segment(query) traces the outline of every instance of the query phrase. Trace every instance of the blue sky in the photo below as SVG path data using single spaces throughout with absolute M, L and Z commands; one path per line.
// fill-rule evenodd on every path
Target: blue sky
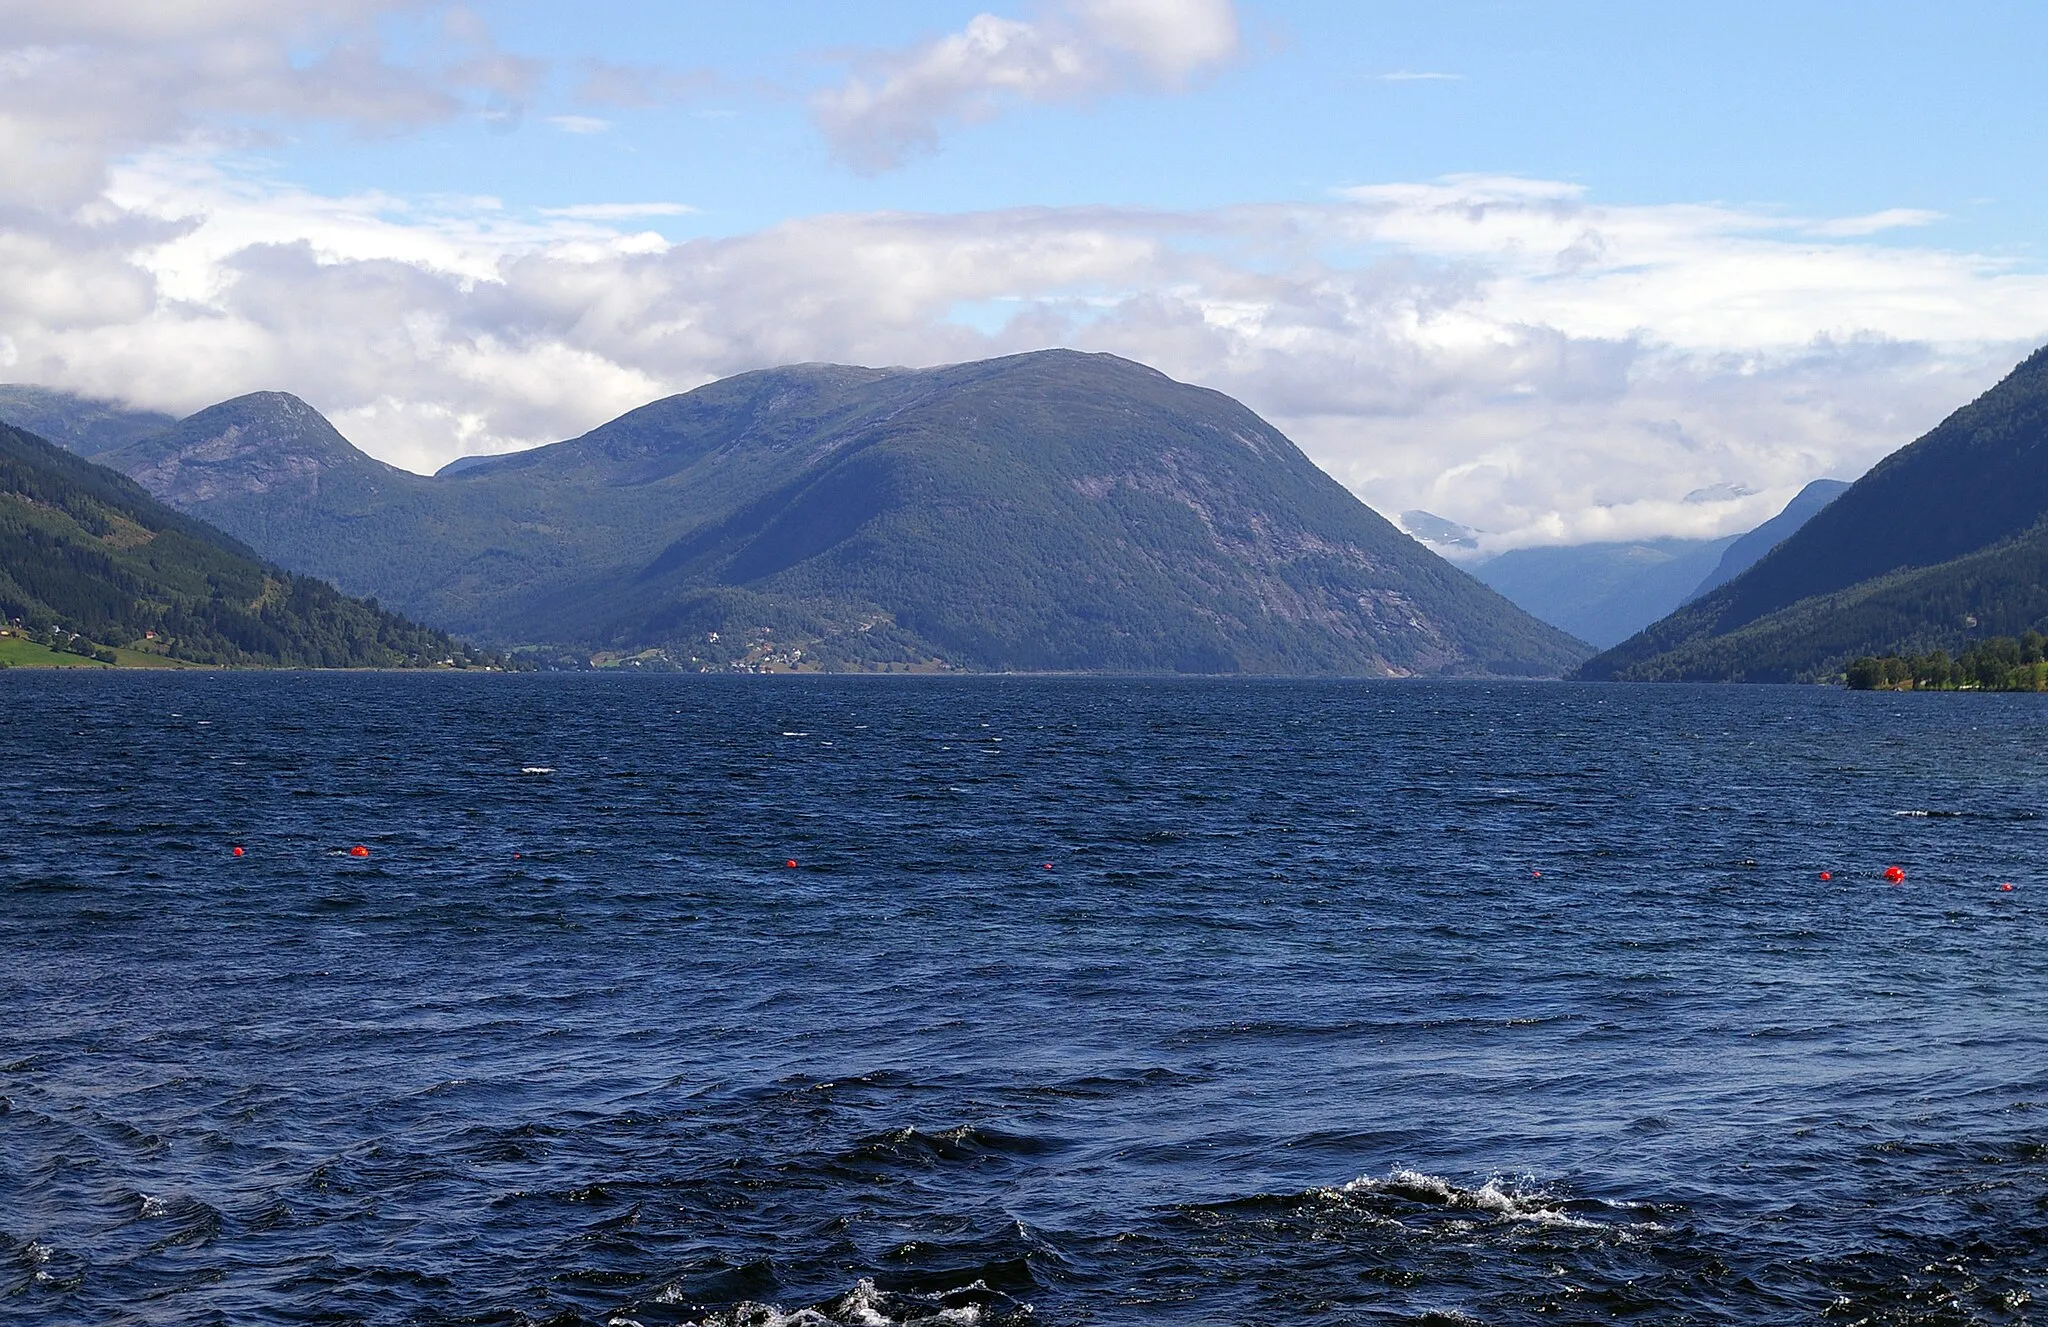
M 677 235 L 738 232 L 817 212 L 893 208 L 941 212 L 1030 205 L 1129 204 L 1181 209 L 1317 197 L 1336 187 L 1476 172 L 1580 182 L 1614 203 L 1720 202 L 1838 216 L 1906 207 L 1941 212 L 1940 241 L 2038 258 L 2048 141 L 2030 129 L 2043 109 L 2037 57 L 2048 45 L 2048 7 L 2027 4 L 1765 3 L 1719 0 L 1714 5 L 1514 0 L 1315 3 L 1240 0 L 1242 48 L 1174 96 L 1130 89 L 1071 104 L 1028 106 L 948 134 L 941 148 L 895 170 L 865 175 L 839 166 L 808 116 L 807 96 L 844 78 L 850 53 L 909 48 L 984 11 L 1030 14 L 1032 7 L 949 3 L 525 3 L 476 5 L 503 50 L 557 62 L 532 92 L 515 131 L 493 133 L 478 117 L 450 120 L 413 135 L 368 140 L 343 132 L 321 134 L 277 155 L 291 175 L 319 188 L 488 193 L 521 205 L 558 206 L 598 199 L 688 201 L 703 215 L 659 228 Z M 661 67 L 703 81 L 668 105 L 631 109 L 578 98 L 582 59 Z M 386 20 L 396 41 L 430 47 L 438 14 Z M 571 116 L 605 121 L 603 133 L 569 134 L 548 121 Z
M 2048 48 L 2048 7 L 2014 4 L 1305 3 L 1298 0 L 990 0 L 986 3 L 434 3 L 411 0 L 0 0 L 0 373 L 180 411 L 258 387 L 299 392 L 371 452 L 415 468 L 570 436 L 644 400 L 734 372 L 803 358 L 920 365 L 1057 344 L 1121 353 L 1244 398 L 1381 511 L 1423 506 L 1485 529 L 1493 546 L 1746 528 L 1812 477 L 1851 477 L 1984 387 L 2048 332 L 2039 51 Z

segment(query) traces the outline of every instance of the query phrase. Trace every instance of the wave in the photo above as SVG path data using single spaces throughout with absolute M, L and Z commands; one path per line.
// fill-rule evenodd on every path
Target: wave
M 1029 1322 L 1032 1317 L 1032 1306 L 1009 1299 L 979 1280 L 941 1294 L 920 1294 L 883 1290 L 870 1279 L 862 1279 L 851 1290 L 829 1301 L 794 1309 L 748 1301 L 686 1321 L 683 1327 L 998 1327 L 1002 1324 Z M 680 1293 L 666 1290 L 655 1302 L 675 1305 L 686 1300 Z M 631 1318 L 613 1317 L 616 1327 L 638 1327 Z
M 1496 1176 L 1475 1188 L 1462 1187 L 1442 1177 L 1410 1170 L 1396 1170 L 1385 1180 L 1362 1176 L 1338 1187 L 1310 1191 L 1316 1195 L 1343 1200 L 1369 1194 L 1457 1210 L 1486 1213 L 1509 1221 L 1588 1229 L 1607 1229 L 1610 1224 L 1573 1215 L 1567 1208 L 1568 1200 L 1545 1191 L 1517 1189 Z

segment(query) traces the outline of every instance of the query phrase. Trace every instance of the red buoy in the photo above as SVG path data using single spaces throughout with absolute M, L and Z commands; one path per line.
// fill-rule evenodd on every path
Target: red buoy
M 1902 868 L 1893 864 L 1884 871 L 1884 878 L 1891 883 L 1896 884 L 1902 883 L 1905 878 L 1905 873 Z
M 244 855 L 244 850 L 242 846 L 237 845 L 232 847 L 231 851 L 233 856 L 240 857 Z
M 348 851 L 349 856 L 359 858 L 364 858 L 370 856 L 370 850 L 364 845 L 358 844 L 351 847 Z
M 2004 892 L 2009 892 L 2014 890 L 2015 886 L 2011 883 L 2002 883 L 1999 888 Z
M 1819 873 L 1819 880 L 1823 882 L 1827 882 L 1832 880 L 1832 873 L 1828 871 L 1823 871 Z
M 786 868 L 794 869 L 799 865 L 795 859 L 788 859 L 786 862 Z

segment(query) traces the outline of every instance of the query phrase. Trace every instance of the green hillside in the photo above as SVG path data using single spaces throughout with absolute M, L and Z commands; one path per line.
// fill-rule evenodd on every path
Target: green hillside
M 320 581 L 267 566 L 232 538 L 158 502 L 130 480 L 20 430 L 0 424 L 0 615 L 9 630 L 7 662 L 50 662 L 34 651 L 56 650 L 60 662 L 88 659 L 127 665 L 180 661 L 209 664 L 341 667 L 467 665 L 487 660 L 448 636 L 347 596 Z
M 917 372 L 811 365 L 744 374 L 638 409 L 577 439 L 513 456 L 470 461 L 429 480 L 382 466 L 350 448 L 303 403 L 273 394 L 224 404 L 109 459 L 176 504 L 219 524 L 279 560 L 449 627 L 504 643 L 557 643 L 697 668 L 751 661 L 835 667 L 929 664 L 982 668 L 1351 674 L 1558 674 L 1587 651 L 1401 535 L 1240 403 L 1115 357 L 1054 351 Z
M 2041 522 L 2048 513 L 2048 349 L 2031 356 L 2003 381 L 1920 439 L 1883 460 L 1748 570 L 1584 665 L 1579 675 L 1590 680 L 1796 680 L 1835 676 L 1852 657 L 1963 649 L 1983 635 L 2016 635 L 2048 623 Z

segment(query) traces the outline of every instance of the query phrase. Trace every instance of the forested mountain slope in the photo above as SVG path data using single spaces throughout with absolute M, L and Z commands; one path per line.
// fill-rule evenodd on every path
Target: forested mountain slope
M 341 594 L 328 584 L 263 564 L 248 548 L 204 523 L 167 507 L 125 477 L 15 428 L 0 424 L 0 618 L 38 635 L 80 636 L 101 647 L 139 645 L 174 658 L 206 663 L 334 667 L 466 665 L 490 661 L 443 634 Z

